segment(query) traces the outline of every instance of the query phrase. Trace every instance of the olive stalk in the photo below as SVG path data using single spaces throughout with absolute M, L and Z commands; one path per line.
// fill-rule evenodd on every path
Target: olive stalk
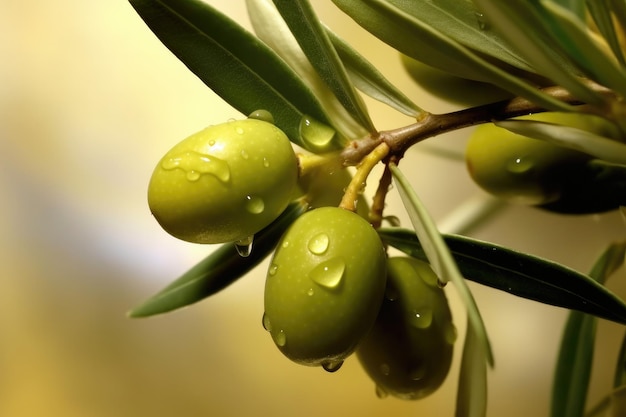
M 389 154 L 390 149 L 386 142 L 380 143 L 366 155 L 361 160 L 357 166 L 357 170 L 347 188 L 339 205 L 339 207 L 352 211 L 356 211 L 356 203 L 360 194 L 362 194 L 367 179 L 373 168 Z
M 511 99 L 442 114 L 428 113 L 413 124 L 395 129 L 384 131 L 350 142 L 341 153 L 341 158 L 345 166 L 355 166 L 381 143 L 386 143 L 391 154 L 401 155 L 411 146 L 423 140 L 448 132 L 472 126 L 534 113 L 546 112 L 550 109 L 541 107 L 522 97 L 516 97 Z M 586 105 L 563 88 L 558 86 L 542 88 L 544 93 L 570 104 L 578 106 L 579 112 L 598 113 L 594 108 Z M 619 101 L 613 92 L 596 84 L 591 84 L 592 88 L 610 97 L 621 109 Z M 614 109 L 613 113 L 617 114 L 619 109 Z

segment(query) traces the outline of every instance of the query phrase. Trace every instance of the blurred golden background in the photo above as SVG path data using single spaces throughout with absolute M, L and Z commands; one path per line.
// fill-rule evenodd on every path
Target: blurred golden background
M 150 214 L 146 201 L 146 186 L 155 162 L 175 143 L 201 128 L 239 115 L 201 83 L 153 35 L 126 1 L 98 2 L 67 0 L 38 2 L 0 1 L 0 266 L 0 416 L 12 417 L 250 416 L 255 415 L 298 416 L 453 416 L 458 367 L 465 320 L 453 288 L 448 290 L 460 335 L 452 371 L 441 391 L 418 403 L 376 398 L 373 385 L 353 358 L 335 375 L 295 365 L 282 357 L 261 325 L 264 266 L 208 300 L 167 315 L 137 320 L 126 319 L 126 311 L 166 285 L 214 248 L 177 241 L 161 230 Z M 548 416 L 552 373 L 566 311 L 533 303 L 472 284 L 492 339 L 497 368 L 490 373 L 489 416 Z M 474 236 L 553 259 L 585 272 L 611 239 L 624 239 L 624 221 L 616 212 L 600 216 L 561 217 L 521 207 L 506 208 L 475 232 Z M 414 151 L 408 157 L 416 161 L 406 165 L 417 191 L 440 222 L 461 203 L 482 193 L 471 183 L 461 163 Z M 436 99 L 410 81 L 401 66 L 399 57 L 335 10 L 331 2 L 314 1 L 323 20 L 358 47 L 425 109 L 439 113 L 459 106 Z M 624 328 L 601 321 L 598 360 L 590 395 L 593 404 L 611 387 L 614 362 Z M 368 100 L 378 128 L 385 129 L 411 123 L 406 118 Z M 214 2 L 221 10 L 248 26 L 244 1 Z M 431 141 L 447 149 L 461 149 L 468 130 Z M 388 211 L 408 223 L 397 195 L 390 196 Z M 624 297 L 624 270 L 610 286 Z

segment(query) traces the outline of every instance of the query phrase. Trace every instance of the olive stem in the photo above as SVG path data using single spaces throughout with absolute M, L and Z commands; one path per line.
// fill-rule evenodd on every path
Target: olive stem
M 385 205 L 385 200 L 392 182 L 392 174 L 388 164 L 386 164 L 385 169 L 379 181 L 378 187 L 374 196 L 373 199 L 369 214 L 369 220 L 373 227 L 377 229 L 381 227 L 383 217 L 383 213 Z
M 436 114 L 428 113 L 413 124 L 395 129 L 379 132 L 349 143 L 341 153 L 341 158 L 345 166 L 356 165 L 368 154 L 381 143 L 387 143 L 392 154 L 402 154 L 411 146 L 423 140 L 448 132 L 471 126 L 524 115 L 549 111 L 522 97 L 517 97 L 512 99 L 469 108 L 458 111 L 442 114 Z M 593 113 L 593 109 L 589 108 L 560 86 L 543 88 L 542 92 L 570 104 L 578 106 L 579 110 Z M 594 89 L 604 94 L 613 95 L 603 87 L 594 85 Z
M 374 166 L 384 159 L 389 154 L 390 148 L 385 142 L 379 144 L 361 160 L 353 177 L 347 188 L 339 205 L 339 207 L 352 211 L 356 211 L 356 203 L 360 194 L 362 194 L 368 177 Z

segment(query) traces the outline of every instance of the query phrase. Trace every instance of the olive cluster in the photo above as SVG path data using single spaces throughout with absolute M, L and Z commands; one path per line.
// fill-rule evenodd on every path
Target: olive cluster
M 409 257 L 389 258 L 377 231 L 358 213 L 324 203 L 320 196 L 319 181 L 299 182 L 298 163 L 289 139 L 267 119 L 249 118 L 209 127 L 187 138 L 166 153 L 155 169 L 149 185 L 148 199 L 151 210 L 162 227 L 171 234 L 186 241 L 201 243 L 243 242 L 276 219 L 303 187 L 311 191 L 311 208 L 292 223 L 280 240 L 270 261 L 265 285 L 263 325 L 280 351 L 294 362 L 309 366 L 320 366 L 331 372 L 336 371 L 351 354 L 355 353 L 363 367 L 375 383 L 379 396 L 390 395 L 405 399 L 418 399 L 435 390 L 443 381 L 450 367 L 455 331 L 445 296 L 428 264 Z M 340 183 L 347 178 L 337 175 Z M 330 181 L 328 192 L 335 188 Z

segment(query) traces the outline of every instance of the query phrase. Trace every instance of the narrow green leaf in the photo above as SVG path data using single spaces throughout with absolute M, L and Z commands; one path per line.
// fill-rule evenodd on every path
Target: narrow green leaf
M 603 105 L 605 101 L 604 97 L 592 90 L 580 80 L 580 75 L 571 71 L 571 63 L 560 53 L 560 46 L 555 40 L 558 34 L 551 33 L 555 29 L 549 26 L 539 9 L 538 2 L 522 1 L 518 0 L 508 1 L 482 0 L 474 0 L 477 6 L 482 10 L 496 30 L 524 57 L 525 57 L 540 74 L 550 79 L 557 84 L 562 86 L 579 99 L 594 105 Z
M 526 120 L 508 120 L 495 122 L 497 126 L 504 128 L 518 134 L 548 141 L 558 145 L 571 148 L 585 153 L 611 163 L 626 165 L 626 144 L 607 138 L 597 135 L 588 131 L 572 127 L 545 122 Z
M 248 257 L 241 257 L 232 243 L 224 244 L 173 282 L 139 306 L 131 310 L 128 315 L 135 318 L 146 317 L 171 311 L 197 302 L 218 292 L 243 276 L 261 262 L 273 249 L 289 225 L 306 210 L 306 204 L 299 202 L 295 202 L 290 205 L 275 221 L 257 234 L 254 239 L 252 251 Z
M 599 42 L 592 31 L 579 19 L 569 11 L 550 1 L 543 0 L 541 3 L 549 13 L 549 23 L 551 28 L 560 27 L 560 35 L 557 39 L 562 48 L 576 61 L 577 65 L 585 71 L 588 76 L 601 84 L 622 94 L 626 94 L 626 74 L 614 57 L 608 54 L 605 48 Z
M 348 112 L 352 114 L 359 123 L 371 133 L 376 131 L 363 101 L 356 91 L 349 78 L 346 71 L 323 26 L 316 15 L 308 0 L 273 0 L 278 10 L 289 27 L 303 51 L 322 78 L 328 85 Z
M 620 351 L 618 355 L 616 367 L 614 374 L 613 388 L 617 388 L 626 385 L 626 333 L 622 340 Z
M 335 4 L 365 29 L 400 52 L 431 66 L 462 77 L 491 83 L 503 89 L 528 99 L 536 104 L 551 110 L 573 111 L 573 107 L 543 93 L 534 86 L 489 62 L 442 31 L 438 30 L 383 0 L 367 0 L 360 2 L 357 8 L 351 0 L 332 0 Z
M 418 118 L 426 112 L 414 103 L 403 93 L 384 77 L 375 67 L 353 48 L 336 34 L 329 29 L 326 29 L 329 37 L 346 68 L 355 86 L 369 96 L 394 108 L 400 112 L 411 117 Z
M 491 29 L 491 25 L 482 12 L 478 10 L 471 0 L 447 0 L 425 1 L 399 0 L 385 0 L 390 4 L 394 6 L 418 20 L 427 24 L 438 31 L 444 33 L 457 42 L 473 50 L 524 71 L 533 72 L 533 68 L 521 57 L 512 50 L 507 42 L 496 32 Z
M 300 136 L 299 125 L 305 113 L 324 123 L 330 124 L 320 104 L 310 90 L 294 72 L 272 50 L 235 22 L 200 0 L 130 0 L 131 4 L 144 21 L 163 43 L 168 48 L 196 75 L 210 88 L 236 109 L 247 115 L 258 109 L 266 109 L 273 114 L 276 125 L 284 131 L 293 142 L 306 147 Z
M 456 404 L 455 417 L 486 417 L 487 399 L 487 371 L 485 362 L 483 359 L 487 353 L 484 350 L 479 337 L 475 332 L 468 319 L 468 321 L 463 350 Z
M 581 417 L 585 415 L 586 401 L 592 367 L 597 320 L 595 317 L 578 311 L 572 311 L 569 316 L 565 326 L 558 358 L 553 385 L 551 412 L 551 417 Z M 626 242 L 624 243 L 610 245 L 594 265 L 589 276 L 601 285 L 618 268 L 623 265 L 626 251 Z
M 587 0 L 586 3 L 590 13 L 599 31 L 607 42 L 615 56 L 622 65 L 626 64 L 625 58 L 620 44 L 619 39 L 613 19 L 613 12 L 611 9 L 611 4 L 605 0 Z
M 586 19 L 586 8 L 585 0 L 551 0 L 572 12 L 575 15 L 581 19 Z
M 449 249 L 430 215 L 411 186 L 408 180 L 395 164 L 391 164 L 390 169 L 399 191 L 401 198 L 410 218 L 416 234 L 421 242 L 428 261 L 440 280 L 445 283 L 449 281 L 453 282 L 467 309 L 469 322 L 473 332 L 475 332 L 485 356 L 486 361 L 493 366 L 493 356 L 485 327 L 476 303 L 466 282 L 462 276 Z
M 358 123 L 339 101 L 311 64 L 280 14 L 271 0 L 245 0 L 251 24 L 257 36 L 280 56 L 302 79 L 318 99 L 322 105 L 325 113 L 335 129 L 344 137 L 350 140 L 366 136 L 369 132 Z
M 495 244 L 457 235 L 445 235 L 444 239 L 452 254 L 461 272 L 466 279 L 521 297 L 546 304 L 580 311 L 622 324 L 626 324 L 626 303 L 608 289 L 586 275 L 554 262 L 528 254 L 523 253 Z M 410 255 L 427 261 L 424 249 L 413 231 L 400 228 L 379 228 L 379 233 L 384 242 Z

